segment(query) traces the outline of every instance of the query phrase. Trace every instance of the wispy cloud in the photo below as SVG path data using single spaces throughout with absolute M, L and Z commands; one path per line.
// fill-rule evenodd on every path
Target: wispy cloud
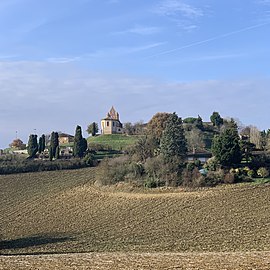
M 244 32 L 258 28 L 265 26 L 270 24 L 270 21 L 266 22 L 254 25 L 237 30 L 229 32 L 224 34 L 218 35 L 214 37 L 199 41 L 192 43 L 179 47 L 169 50 L 163 51 L 153 55 L 149 56 L 148 58 L 156 57 L 159 56 L 173 53 L 189 48 L 197 46 L 211 42 L 217 40 L 221 39 L 238 34 Z
M 186 3 L 182 0 L 163 0 L 159 2 L 159 4 L 152 10 L 157 14 L 163 16 L 174 22 L 181 29 L 189 32 L 197 28 L 197 22 L 199 18 L 205 15 L 202 9 L 199 8 Z
M 53 57 L 45 59 L 49 62 L 54 63 L 68 63 L 76 61 L 78 61 L 83 57 L 79 56 L 77 57 Z
M 136 26 L 131 28 L 130 28 L 126 30 L 116 32 L 112 33 L 117 35 L 120 34 L 130 34 L 147 35 L 152 35 L 160 32 L 162 28 L 158 27 L 139 26 Z
M 45 58 L 45 62 L 57 64 L 63 64 L 70 63 L 83 60 L 94 58 L 112 58 L 121 56 L 131 54 L 137 53 L 155 48 L 163 45 L 167 43 L 165 42 L 156 42 L 158 43 L 153 43 L 135 47 L 124 47 L 106 48 L 90 53 L 86 53 L 81 55 L 70 57 L 50 57 L 46 59 Z M 0 58 L 1 60 L 1 56 L 0 54 Z
M 214 61 L 221 60 L 232 59 L 239 58 L 247 56 L 247 54 L 241 53 L 237 53 L 233 54 L 224 54 L 208 55 L 195 57 L 187 58 L 182 58 L 181 61 L 185 62 L 208 61 Z
M 266 5 L 270 5 L 270 0 L 259 0 L 255 1 L 255 3 Z
M 179 15 L 183 16 L 187 18 L 195 18 L 203 16 L 204 14 L 202 10 L 185 3 L 181 0 L 164 0 L 159 3 L 159 4 L 155 9 L 156 13 L 166 16 Z
M 125 55 L 137 53 L 159 47 L 166 44 L 168 42 L 156 42 L 158 43 L 153 43 L 135 47 L 121 47 L 111 48 L 107 48 L 91 53 L 85 55 L 84 57 L 118 57 L 122 55 Z
M 260 9 L 256 11 L 258 18 L 257 22 L 269 22 L 270 20 L 270 0 L 254 0 L 254 3 L 261 7 Z

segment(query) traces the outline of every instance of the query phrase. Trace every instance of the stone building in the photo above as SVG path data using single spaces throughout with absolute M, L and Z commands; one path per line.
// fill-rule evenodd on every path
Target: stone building
M 112 107 L 105 118 L 101 120 L 101 134 L 105 135 L 106 134 L 122 134 L 123 132 L 123 126 L 119 119 L 119 113 Z

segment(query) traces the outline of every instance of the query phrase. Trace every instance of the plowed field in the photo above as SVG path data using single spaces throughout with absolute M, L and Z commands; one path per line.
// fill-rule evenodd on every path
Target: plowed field
M 48 257 L 39 257 L 44 254 L 83 253 L 96 252 L 91 255 L 84 255 L 86 261 L 98 261 L 97 257 L 104 261 L 106 252 L 110 252 L 108 259 L 115 264 L 118 254 L 122 260 L 128 262 L 127 255 L 135 260 L 152 263 L 157 259 L 166 264 L 166 260 L 177 263 L 181 261 L 189 263 L 194 256 L 194 268 L 197 260 L 213 262 L 225 260 L 225 258 L 242 258 L 242 263 L 248 263 L 248 258 L 255 263 L 265 261 L 269 254 L 270 248 L 270 185 L 241 184 L 189 192 L 181 190 L 150 191 L 140 190 L 127 191 L 122 187 L 116 188 L 98 187 L 93 184 L 96 169 L 83 169 L 71 171 L 47 172 L 0 176 L 1 204 L 1 253 L 6 255 L 25 254 L 38 254 L 39 256 L 29 257 L 1 257 L 0 269 L 9 261 L 17 262 L 23 264 L 31 261 L 37 265 Z M 49 255 L 52 263 L 59 261 L 60 266 L 67 257 L 76 263 L 76 254 L 72 255 Z M 134 265 L 132 269 L 148 269 Z M 130 268 L 111 268 L 109 269 L 128 269 Z M 187 253 L 185 260 L 182 253 Z M 228 266 L 226 269 L 235 269 Z M 237 269 L 242 269 L 240 265 Z

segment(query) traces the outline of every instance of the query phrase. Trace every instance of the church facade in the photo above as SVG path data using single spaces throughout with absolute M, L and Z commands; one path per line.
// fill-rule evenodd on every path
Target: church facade
M 108 134 L 122 134 L 123 132 L 123 126 L 119 118 L 119 113 L 112 107 L 110 111 L 108 112 L 106 117 L 105 118 L 101 120 L 101 134 L 105 135 Z

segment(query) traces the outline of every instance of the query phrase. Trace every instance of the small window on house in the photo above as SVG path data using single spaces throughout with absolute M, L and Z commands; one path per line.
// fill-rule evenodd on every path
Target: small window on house
M 107 121 L 107 127 L 109 127 L 109 121 Z
M 113 122 L 113 128 L 115 126 L 115 122 Z

